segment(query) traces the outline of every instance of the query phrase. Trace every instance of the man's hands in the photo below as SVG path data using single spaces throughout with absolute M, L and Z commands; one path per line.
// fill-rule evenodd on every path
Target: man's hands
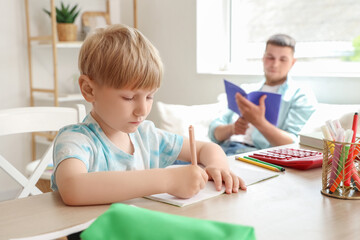
M 243 136 L 246 132 L 246 131 L 249 127 L 249 122 L 244 119 L 243 117 L 239 117 L 235 123 L 234 122 L 234 127 L 233 134 L 237 135 L 242 134 Z
M 259 105 L 256 105 L 249 101 L 239 93 L 237 93 L 235 97 L 236 97 L 236 101 L 239 109 L 242 115 L 240 119 L 242 118 L 244 120 L 241 120 L 241 125 L 239 123 L 239 127 L 244 125 L 246 121 L 250 123 L 256 127 L 257 128 L 268 121 L 265 118 L 265 103 L 266 95 L 261 96 L 259 100 Z M 236 126 L 237 122 L 235 122 L 235 128 L 236 130 Z M 238 128 L 242 131 L 240 127 Z M 238 133 L 241 134 L 245 134 L 243 133 Z

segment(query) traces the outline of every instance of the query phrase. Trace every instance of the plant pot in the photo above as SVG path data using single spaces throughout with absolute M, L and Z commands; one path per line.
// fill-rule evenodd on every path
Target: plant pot
M 58 39 L 60 41 L 76 41 L 77 39 L 77 26 L 76 24 L 68 23 L 57 23 L 57 27 Z

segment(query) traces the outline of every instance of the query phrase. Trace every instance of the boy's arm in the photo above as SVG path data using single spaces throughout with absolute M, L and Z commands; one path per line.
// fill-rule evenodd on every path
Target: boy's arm
M 187 166 L 180 168 L 155 169 L 132 171 L 114 171 L 94 172 L 88 173 L 86 168 L 83 162 L 74 158 L 69 158 L 60 163 L 56 170 L 56 181 L 61 196 L 64 202 L 69 205 L 84 205 L 105 204 L 112 203 L 159 193 L 166 193 L 183 198 L 189 198 L 196 194 L 200 189 L 204 188 L 208 177 L 206 173 L 199 166 Z
M 217 144 L 210 142 L 206 142 L 196 141 L 197 158 L 201 164 L 205 166 L 205 169 L 210 178 L 215 182 L 216 189 L 220 191 L 223 182 L 225 182 L 226 193 L 238 192 L 239 185 L 241 189 L 246 189 L 244 181 L 240 178 L 230 171 L 228 162 L 227 157 L 221 147 Z M 181 160 L 191 162 L 189 139 L 184 138 L 183 146 L 178 158 Z

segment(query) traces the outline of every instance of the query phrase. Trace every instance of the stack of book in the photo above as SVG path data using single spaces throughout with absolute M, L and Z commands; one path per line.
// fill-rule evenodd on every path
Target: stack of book
M 317 132 L 307 133 L 300 133 L 299 136 L 299 140 L 301 145 L 309 146 L 315 148 L 319 149 L 323 149 L 323 135 L 321 131 Z

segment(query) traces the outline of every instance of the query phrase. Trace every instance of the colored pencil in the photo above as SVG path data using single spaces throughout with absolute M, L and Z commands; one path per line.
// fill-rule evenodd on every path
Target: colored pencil
M 265 164 L 252 160 L 249 159 L 236 156 L 235 159 L 241 161 L 251 164 L 261 167 L 268 169 L 273 171 L 280 172 L 281 170 L 275 167 Z

